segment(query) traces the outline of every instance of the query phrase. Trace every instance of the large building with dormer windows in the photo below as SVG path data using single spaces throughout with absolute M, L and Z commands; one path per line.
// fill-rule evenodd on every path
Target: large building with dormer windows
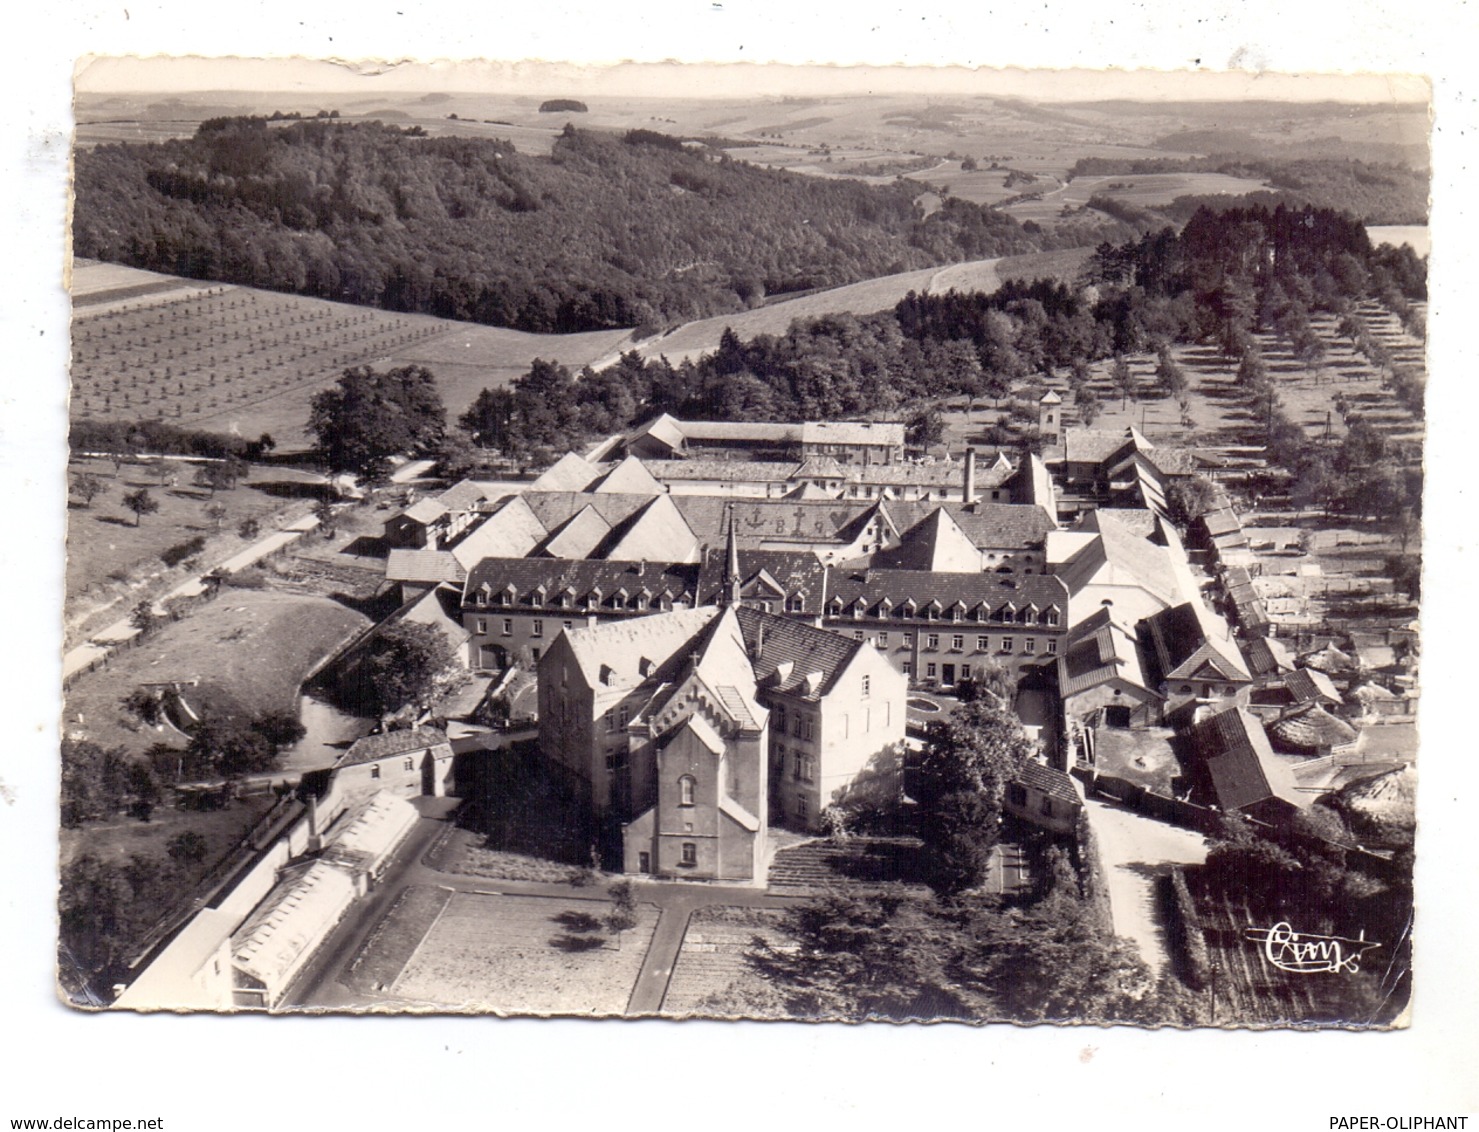
M 822 811 L 871 766 L 892 766 L 905 737 L 907 680 L 868 644 L 741 603 L 740 557 L 731 540 L 726 590 L 720 603 L 560 630 L 539 663 L 540 744 L 545 756 L 586 798 L 594 811 L 622 823 L 624 869 L 630 873 L 706 879 L 760 880 L 768 826 L 772 821 L 807 831 L 816 828 Z

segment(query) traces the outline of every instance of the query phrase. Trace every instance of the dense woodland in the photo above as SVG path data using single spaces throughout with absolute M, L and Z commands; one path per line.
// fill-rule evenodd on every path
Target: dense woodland
M 746 342 L 728 331 L 714 353 L 677 365 L 631 353 L 598 374 L 539 361 L 510 388 L 484 391 L 460 422 L 479 445 L 530 460 L 572 447 L 586 437 L 627 428 L 660 412 L 696 419 L 828 419 L 896 413 L 923 400 L 953 395 L 1003 397 L 1041 375 L 1066 369 L 1077 387 L 1092 360 L 1161 350 L 1176 342 L 1211 342 L 1240 367 L 1240 377 L 1270 414 L 1278 409 L 1253 333 L 1272 330 L 1313 363 L 1323 348 L 1311 327 L 1311 315 L 1328 311 L 1341 317 L 1343 330 L 1380 365 L 1381 349 L 1361 327 L 1355 303 L 1375 297 L 1422 330 L 1411 303 L 1426 296 L 1426 264 L 1407 248 L 1372 247 L 1360 222 L 1330 210 L 1255 207 L 1217 212 L 1202 208 L 1177 232 L 1167 227 L 1125 244 L 1102 243 L 1077 286 L 1055 281 L 1010 281 L 993 293 L 909 294 L 891 310 L 868 316 L 841 314 L 795 322 L 784 335 L 760 335 Z M 1421 407 L 1421 377 L 1394 371 L 1394 379 L 1410 404 Z M 1167 362 L 1163 394 L 1176 396 L 1179 371 Z
M 1113 219 L 1057 237 L 993 210 L 957 199 L 925 218 L 915 199 L 924 187 L 905 181 L 879 187 L 763 169 L 649 130 L 618 136 L 567 127 L 548 158 L 522 155 L 506 140 L 425 137 L 391 125 L 322 119 L 272 124 L 258 117 L 207 120 L 190 140 L 104 146 L 76 154 L 75 254 L 169 273 L 539 332 L 660 326 L 749 307 L 765 298 L 953 261 L 1029 252 L 1130 234 Z

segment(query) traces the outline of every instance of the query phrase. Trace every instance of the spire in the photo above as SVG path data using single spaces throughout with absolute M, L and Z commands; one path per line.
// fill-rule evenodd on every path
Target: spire
M 726 505 L 727 533 L 725 581 L 725 596 L 723 605 L 737 607 L 741 601 L 741 581 L 733 505 L 732 501 Z

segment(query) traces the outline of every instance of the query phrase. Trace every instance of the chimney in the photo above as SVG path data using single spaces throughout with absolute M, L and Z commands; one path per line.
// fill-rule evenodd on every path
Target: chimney
M 974 503 L 976 498 L 976 452 L 974 448 L 967 448 L 965 455 L 963 502 L 968 505 Z
M 751 659 L 757 661 L 761 659 L 763 655 L 764 646 L 765 626 L 763 620 L 757 624 L 755 638 L 751 650 Z

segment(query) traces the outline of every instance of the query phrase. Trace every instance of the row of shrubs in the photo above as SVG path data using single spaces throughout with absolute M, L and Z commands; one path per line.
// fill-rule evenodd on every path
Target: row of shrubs
M 201 553 L 205 548 L 205 537 L 197 536 L 183 542 L 172 546 L 161 552 L 160 557 L 166 566 L 173 567 L 183 561 Z
M 1168 937 L 1179 962 L 1181 977 L 1186 984 L 1196 990 L 1205 988 L 1210 978 L 1210 959 L 1203 931 L 1182 869 L 1174 869 L 1163 881 L 1163 897 Z

